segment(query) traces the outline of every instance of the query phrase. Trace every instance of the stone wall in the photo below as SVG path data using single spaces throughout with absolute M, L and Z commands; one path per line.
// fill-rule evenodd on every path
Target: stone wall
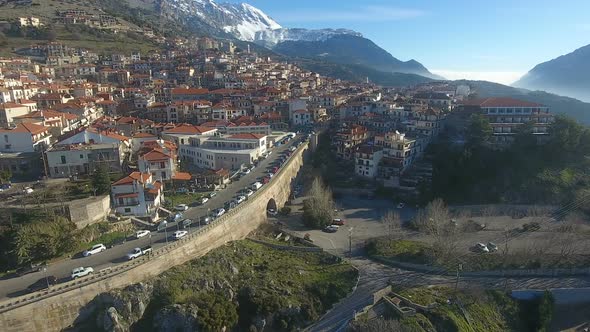
M 99 294 L 145 280 L 157 275 L 173 267 L 202 256 L 208 252 L 231 241 L 243 239 L 251 232 L 266 221 L 266 208 L 269 201 L 274 198 L 279 208 L 285 204 L 289 197 L 291 181 L 294 179 L 303 163 L 303 155 L 308 145 L 302 145 L 270 183 L 257 192 L 252 198 L 227 214 L 201 232 L 156 251 L 153 258 L 132 262 L 129 268 L 105 277 L 97 277 L 97 282 L 72 281 L 73 286 L 52 296 L 32 300 L 26 296 L 10 301 L 22 303 L 14 305 L 15 309 L 0 311 L 0 331 L 6 332 L 27 331 L 60 331 L 74 324 L 76 319 L 85 317 L 92 311 L 85 306 Z M 6 307 L 6 303 L 0 303 L 0 308 Z
M 76 224 L 77 228 L 83 228 L 88 225 L 101 221 L 107 218 L 110 210 L 110 197 L 107 195 L 103 196 L 93 197 L 73 201 L 68 204 L 69 215 L 69 219 Z

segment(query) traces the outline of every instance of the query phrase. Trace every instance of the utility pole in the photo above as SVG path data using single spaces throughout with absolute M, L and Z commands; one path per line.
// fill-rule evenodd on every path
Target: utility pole
M 458 288 L 459 280 L 460 276 L 460 272 L 462 269 L 462 264 L 460 263 L 458 263 L 456 271 L 456 276 L 455 289 L 455 293 L 457 292 Z
M 349 233 L 349 256 L 350 262 L 352 259 L 352 243 L 353 229 L 355 228 L 351 227 L 348 229 Z

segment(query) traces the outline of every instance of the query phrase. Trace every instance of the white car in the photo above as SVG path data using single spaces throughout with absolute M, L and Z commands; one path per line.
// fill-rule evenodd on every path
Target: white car
M 177 205 L 173 208 L 177 211 L 185 211 L 189 209 L 189 208 L 187 204 L 181 204 Z
M 206 204 L 209 200 L 209 198 L 205 197 L 203 197 L 200 201 L 201 205 L 202 205 Z
M 274 216 L 276 216 L 278 214 L 276 210 L 274 209 L 268 209 L 267 211 L 269 215 Z
M 137 231 L 135 235 L 137 239 L 139 239 L 146 236 L 150 235 L 150 231 L 148 230 L 140 230 L 138 231 Z
M 243 173 L 241 174 L 245 175 L 250 174 L 251 170 L 247 168 L 241 172 Z
M 175 231 L 172 236 L 175 240 L 176 240 L 180 239 L 188 234 L 188 231 Z
M 94 271 L 95 270 L 91 267 L 79 267 L 74 269 L 73 268 L 71 275 L 71 279 L 77 279 L 77 278 L 86 276 L 92 274 Z
M 215 217 L 221 217 L 226 212 L 224 208 L 220 208 L 216 210 L 213 213 Z
M 485 253 L 489 253 L 489 249 L 488 248 L 485 244 L 481 243 L 477 243 L 475 246 L 475 249 L 480 252 Z
M 29 187 L 25 187 L 23 190 L 24 193 L 27 194 L 31 194 L 35 191 L 33 189 Z
M 253 195 L 254 193 L 251 189 L 247 189 L 245 192 L 246 197 L 249 197 Z
M 89 249 L 83 252 L 83 256 L 86 257 L 105 251 L 107 249 L 105 245 L 103 244 L 96 244 Z
M 236 203 L 239 204 L 240 204 L 246 200 L 246 197 L 244 196 L 238 196 L 236 199 Z

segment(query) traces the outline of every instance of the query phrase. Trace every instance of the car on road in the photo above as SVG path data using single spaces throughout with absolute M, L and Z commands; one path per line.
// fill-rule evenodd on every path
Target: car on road
M 204 197 L 200 199 L 199 203 L 202 205 L 206 204 L 209 200 L 209 198 L 208 197 Z
M 212 192 L 208 194 L 209 198 L 212 198 L 216 196 L 218 194 L 216 192 Z
M 332 225 L 336 225 L 341 226 L 345 224 L 345 221 L 343 219 L 339 218 L 334 218 L 332 222 Z
M 86 257 L 103 252 L 104 251 L 107 249 L 105 245 L 103 244 L 97 244 L 86 250 L 83 252 L 83 256 Z
M 16 275 L 21 276 L 27 275 L 28 274 L 42 271 L 43 269 L 47 267 L 47 263 L 43 262 L 44 263 L 30 263 L 16 270 Z
M 220 208 L 215 210 L 214 209 L 213 213 L 215 216 L 216 217 L 220 217 L 225 214 L 226 210 L 224 208 Z
M 492 242 L 490 242 L 486 245 L 488 249 L 491 252 L 496 252 L 498 250 L 498 246 L 494 243 Z
M 267 211 L 269 215 L 274 216 L 275 216 L 279 213 L 274 209 L 268 209 Z
M 237 206 L 237 204 L 235 200 L 232 200 L 225 203 L 223 208 L 224 208 L 226 212 L 229 211 Z M 215 210 L 211 216 L 218 217 Z
M 247 197 L 249 197 L 253 195 L 254 193 L 255 192 L 250 189 L 246 189 L 244 192 L 244 195 Z
M 242 203 L 246 200 L 246 196 L 241 195 L 237 197 L 235 201 L 236 201 L 237 204 L 241 204 Z
M 181 231 L 175 231 L 172 236 L 174 238 L 172 239 L 178 240 L 182 238 L 188 234 L 188 232 L 183 230 Z
M 152 247 L 150 246 L 145 246 L 147 247 L 139 248 L 140 247 L 135 248 L 129 253 L 125 256 L 128 260 L 132 260 L 141 256 L 144 255 L 150 254 L 152 251 Z
M 330 233 L 334 233 L 338 231 L 339 227 L 336 225 L 330 225 L 326 227 L 322 230 L 325 232 Z
M 135 237 L 138 239 L 143 238 L 141 237 L 149 236 L 151 232 L 148 230 L 140 230 L 136 232 Z
M 87 276 L 93 273 L 94 273 L 94 269 L 91 267 L 79 267 L 74 269 L 73 269 L 71 273 L 71 279 L 76 279 L 78 278 Z
M 262 183 L 258 182 L 253 183 L 251 186 L 250 186 L 252 190 L 256 191 L 257 190 L 261 188 L 262 187 Z
M 194 222 L 190 219 L 186 219 L 182 221 L 182 227 L 185 228 L 185 229 L 190 227 L 193 223 Z
M 55 276 L 51 275 L 50 276 L 44 277 L 38 280 L 34 283 L 28 286 L 27 289 L 28 292 L 34 292 L 46 289 L 57 284 L 58 280 Z
M 251 170 L 248 168 L 247 168 L 242 171 L 242 175 L 246 175 L 250 174 Z
M 180 212 L 188 210 L 189 208 L 187 204 L 181 204 L 177 205 L 173 208 L 177 211 L 182 211 Z
M 483 243 L 477 243 L 474 247 L 477 252 L 484 253 L 489 253 L 489 250 L 487 246 Z
M 405 204 L 404 203 L 400 203 L 397 205 L 397 209 L 401 209 L 405 207 Z

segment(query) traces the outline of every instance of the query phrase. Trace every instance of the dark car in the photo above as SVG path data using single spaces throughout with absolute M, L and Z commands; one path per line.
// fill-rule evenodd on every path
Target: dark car
M 16 270 L 16 275 L 21 276 L 32 273 L 41 271 L 45 267 L 48 265 L 45 263 L 31 263 L 27 265 Z
M 34 283 L 27 287 L 27 291 L 32 292 L 34 292 L 46 289 L 49 287 L 56 285 L 58 280 L 55 276 L 47 276 L 45 279 L 45 277 L 40 279 Z

